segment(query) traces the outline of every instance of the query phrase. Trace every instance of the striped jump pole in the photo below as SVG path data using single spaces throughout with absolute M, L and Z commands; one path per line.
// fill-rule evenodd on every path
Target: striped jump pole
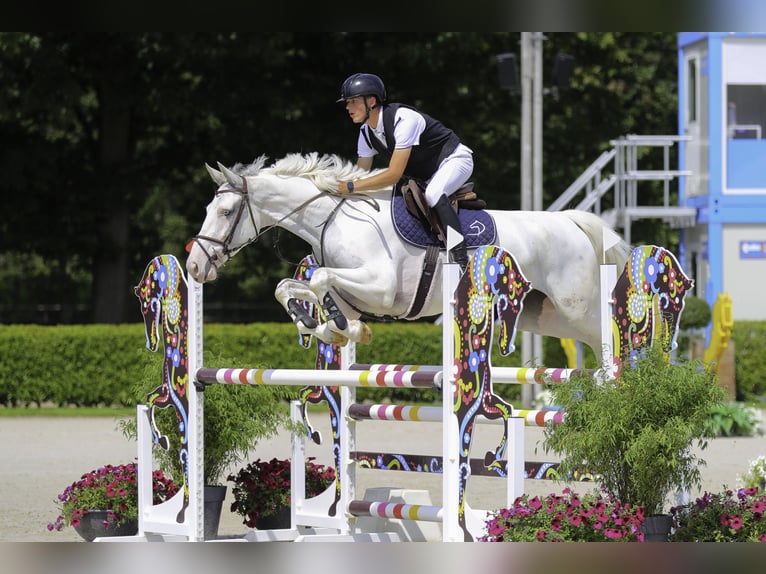
M 443 508 L 438 506 L 418 505 L 401 503 L 381 502 L 361 500 L 352 500 L 349 505 L 349 513 L 357 517 L 364 516 L 436 522 L 443 522 Z
M 352 404 L 348 410 L 348 415 L 356 420 L 404 421 L 417 422 L 441 422 L 443 418 L 442 407 L 430 406 L 400 405 L 370 404 Z M 558 410 L 529 410 L 517 409 L 513 411 L 512 417 L 524 419 L 524 425 L 531 427 L 542 427 L 548 424 L 561 424 L 565 415 L 564 411 Z M 500 425 L 504 424 L 503 418 L 489 419 L 480 416 L 483 423 Z
M 199 368 L 196 373 L 197 381 L 207 384 L 277 385 L 308 386 L 388 387 L 393 388 L 431 388 L 441 386 L 442 371 L 401 371 L 365 370 L 325 370 L 303 369 L 263 369 L 229 368 L 220 369 L 208 368 Z
M 596 376 L 598 369 L 548 368 L 543 367 L 533 368 L 502 367 L 492 367 L 492 383 L 505 384 L 540 384 L 563 383 L 568 382 L 576 376 Z M 349 369 L 370 372 L 376 371 L 391 372 L 441 373 L 442 366 L 428 365 L 367 364 L 354 364 Z

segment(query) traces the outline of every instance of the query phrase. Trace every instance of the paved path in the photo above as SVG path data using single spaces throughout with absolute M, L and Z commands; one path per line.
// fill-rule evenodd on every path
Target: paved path
M 56 496 L 83 473 L 101 465 L 130 462 L 136 455 L 136 444 L 123 437 L 113 417 L 60 418 L 29 417 L 0 417 L 0 541 L 80 541 L 79 537 L 72 528 L 50 533 L 45 526 L 57 516 Z M 358 448 L 362 450 L 436 454 L 441 444 L 441 430 L 438 424 L 370 421 L 359 425 Z M 738 475 L 744 473 L 750 460 L 766 452 L 766 437 L 715 439 L 701 455 L 709 464 L 703 469 L 703 490 L 720 492 L 724 485 L 736 488 Z M 358 474 L 358 491 L 361 496 L 370 486 L 393 486 L 431 490 L 431 501 L 437 505 L 441 504 L 441 475 L 359 470 Z M 473 508 L 491 509 L 505 506 L 504 483 L 496 479 L 477 477 L 469 482 L 468 501 Z M 289 436 L 285 433 L 262 444 L 247 460 L 289 457 Z M 224 502 L 219 534 L 240 534 L 247 531 L 238 514 L 228 511 L 232 500 L 230 492 Z M 527 428 L 526 458 L 537 460 L 551 460 L 541 448 L 541 429 Z M 500 428 L 492 426 L 480 426 L 475 438 L 474 456 L 491 447 Z M 525 488 L 529 492 L 544 494 L 561 490 L 562 485 L 554 482 L 526 480 Z M 329 448 L 309 444 L 306 452 L 324 464 L 333 464 Z M 326 438 L 330 436 L 328 418 L 314 413 L 311 420 Z M 588 486 L 580 483 L 580 493 Z

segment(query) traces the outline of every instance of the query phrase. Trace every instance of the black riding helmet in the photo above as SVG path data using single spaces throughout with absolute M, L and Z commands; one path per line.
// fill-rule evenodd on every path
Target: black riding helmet
M 350 76 L 344 81 L 341 91 L 341 96 L 335 103 L 342 103 L 351 98 L 361 96 L 373 95 L 377 97 L 379 103 L 385 102 L 386 98 L 386 91 L 384 83 L 377 75 L 365 73 L 358 73 Z

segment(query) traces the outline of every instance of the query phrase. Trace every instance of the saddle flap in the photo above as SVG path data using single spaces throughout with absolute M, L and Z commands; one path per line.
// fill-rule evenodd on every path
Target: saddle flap
M 426 202 L 424 190 L 415 179 L 410 179 L 401 185 L 402 194 L 405 200 L 405 204 L 409 212 L 415 217 L 419 219 L 424 226 L 433 230 L 441 242 L 444 242 L 446 236 L 442 227 L 439 219 Z
M 401 183 L 400 188 L 408 211 L 421 222 L 426 228 L 430 228 L 442 242 L 446 242 L 446 235 L 439 218 L 426 201 L 424 187 L 418 180 L 411 178 Z M 468 182 L 449 196 L 450 203 L 457 214 L 460 208 L 469 209 L 486 209 L 486 202 L 478 197 L 473 190 L 474 182 Z

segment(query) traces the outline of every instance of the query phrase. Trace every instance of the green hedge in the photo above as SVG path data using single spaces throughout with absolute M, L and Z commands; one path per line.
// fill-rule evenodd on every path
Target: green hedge
M 136 381 L 146 377 L 147 365 L 158 364 L 159 357 L 146 349 L 143 324 L 50 326 L 22 325 L 0 326 L 0 406 L 134 406 L 133 391 Z M 314 368 L 316 345 L 307 350 L 299 345 L 297 333 L 292 323 L 257 323 L 253 324 L 213 324 L 205 326 L 205 362 L 215 356 L 236 357 L 233 367 L 274 368 Z M 363 363 L 441 364 L 441 327 L 428 323 L 373 323 L 373 344 L 357 346 L 357 361 Z M 736 322 L 731 340 L 735 341 L 737 389 L 746 399 L 766 395 L 766 366 L 762 363 L 766 344 L 766 322 L 743 322 Z M 418 389 L 365 389 L 357 391 L 358 400 L 430 402 L 440 399 L 437 391 Z M 544 351 L 547 365 L 557 366 L 565 364 L 564 354 L 556 339 L 545 339 Z M 497 366 L 522 366 L 518 350 L 508 357 L 500 357 L 495 348 L 492 363 Z M 515 400 L 521 394 L 519 385 L 499 385 L 495 390 L 508 400 Z M 588 349 L 586 367 L 594 359 Z M 156 376 L 159 384 L 161 376 L 159 371 Z M 519 348 L 521 336 L 516 341 Z
M 745 399 L 750 400 L 766 396 L 766 321 L 741 321 L 734 323 L 731 339 L 734 343 L 736 384 L 737 394 Z
M 147 365 L 157 370 L 157 382 L 161 382 L 159 355 L 146 350 L 142 323 L 118 325 L 44 326 L 16 325 L 0 326 L 0 406 L 135 406 L 134 391 L 136 381 L 147 377 Z M 259 323 L 255 324 L 211 324 L 204 327 L 205 364 L 213 365 L 216 357 L 236 357 L 230 367 L 275 368 L 314 368 L 316 356 L 316 343 L 306 350 L 299 344 L 297 332 L 292 323 Z M 384 323 L 373 326 L 374 338 L 372 345 L 357 345 L 357 361 L 373 363 L 441 364 L 441 332 L 439 327 L 428 323 Z M 425 389 L 358 389 L 359 400 L 433 401 L 439 398 L 437 391 Z M 517 364 L 518 358 L 513 356 L 496 360 L 496 364 Z

